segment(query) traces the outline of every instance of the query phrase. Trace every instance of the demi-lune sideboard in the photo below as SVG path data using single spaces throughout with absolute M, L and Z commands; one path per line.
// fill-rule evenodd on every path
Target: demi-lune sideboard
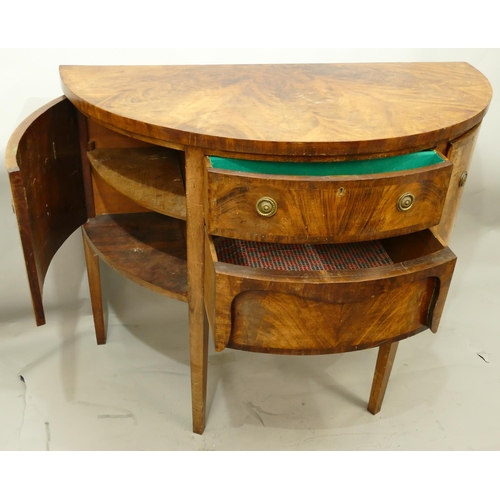
M 378 354 L 368 408 L 374 414 L 380 411 L 399 341 L 427 329 L 437 330 L 457 259 L 448 246 L 480 126 L 493 94 L 488 80 L 468 63 L 383 63 L 373 64 L 208 65 L 194 66 L 61 66 L 60 73 L 64 95 L 35 112 L 15 130 L 8 145 L 6 159 L 37 324 L 45 324 L 42 296 L 43 281 L 52 258 L 70 234 L 81 227 L 98 345 L 106 343 L 99 268 L 100 260 L 134 281 L 163 295 L 188 302 L 193 430 L 202 434 L 206 419 L 207 353 L 210 330 L 217 352 L 227 348 L 275 354 L 318 355 L 378 347 Z

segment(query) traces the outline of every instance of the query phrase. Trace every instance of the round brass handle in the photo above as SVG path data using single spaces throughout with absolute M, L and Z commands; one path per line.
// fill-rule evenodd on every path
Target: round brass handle
M 268 197 L 262 197 L 257 201 L 256 205 L 256 209 L 259 215 L 266 217 L 270 217 L 277 213 L 277 205 L 276 201 L 272 198 Z
M 397 205 L 398 210 L 402 211 L 406 211 L 410 209 L 413 205 L 415 200 L 415 196 L 411 193 L 408 193 L 410 192 L 402 194 L 398 200 Z

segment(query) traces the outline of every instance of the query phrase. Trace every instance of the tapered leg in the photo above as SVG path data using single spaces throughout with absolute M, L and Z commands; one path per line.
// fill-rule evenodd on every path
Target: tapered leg
M 383 401 L 394 361 L 399 342 L 383 343 L 379 348 L 374 377 L 368 406 L 368 410 L 374 415 L 380 411 Z
M 89 285 L 92 308 L 95 328 L 97 344 L 101 345 L 106 343 L 106 336 L 104 320 L 102 296 L 100 273 L 99 262 L 99 258 L 90 245 L 84 232 L 83 233 L 83 239 L 86 263 Z
M 192 406 L 193 432 L 199 434 L 203 434 L 206 420 L 207 373 L 208 359 L 208 322 L 205 314 L 201 327 L 197 327 L 194 335 L 190 335 L 190 354 L 191 376 Z
M 200 435 L 204 432 L 206 417 L 206 397 L 208 353 L 208 325 L 206 317 L 204 302 L 204 252 L 205 246 L 204 205 L 205 188 L 204 155 L 199 149 L 188 149 L 186 153 L 187 243 L 188 289 L 189 323 L 191 382 L 193 431 Z

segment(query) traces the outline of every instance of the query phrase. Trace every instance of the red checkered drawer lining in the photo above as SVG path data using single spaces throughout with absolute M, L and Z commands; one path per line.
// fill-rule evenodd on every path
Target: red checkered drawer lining
M 219 261 L 236 265 L 273 270 L 296 271 L 329 271 L 347 269 L 371 268 L 386 265 L 393 263 L 380 241 L 374 241 L 339 244 L 323 244 L 313 245 L 264 243 L 231 239 L 219 237 L 213 239 Z

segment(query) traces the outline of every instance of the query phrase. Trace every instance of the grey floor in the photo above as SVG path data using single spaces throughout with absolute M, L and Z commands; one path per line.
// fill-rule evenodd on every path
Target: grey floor
M 191 433 L 187 322 L 187 305 L 161 297 L 131 282 L 103 265 L 103 282 L 108 314 L 108 344 L 98 347 L 95 342 L 80 235 L 77 231 L 57 253 L 46 280 L 47 325 L 35 327 L 15 219 L 8 203 L 6 177 L 2 175 L 2 209 L 0 331 L 0 450 L 500 450 L 500 395 L 499 334 L 500 233 L 495 225 L 478 224 L 474 194 L 465 199 L 451 245 L 460 258 L 438 335 L 428 331 L 401 342 L 382 411 L 376 417 L 365 411 L 377 351 L 308 357 L 288 357 L 231 351 L 209 352 L 209 416 L 203 437 Z

